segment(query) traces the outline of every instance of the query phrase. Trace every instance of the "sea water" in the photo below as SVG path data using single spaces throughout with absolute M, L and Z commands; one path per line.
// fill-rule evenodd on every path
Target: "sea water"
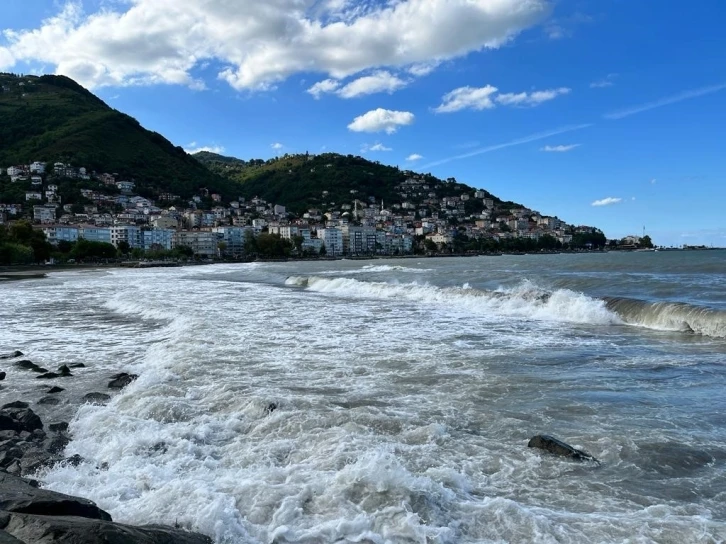
M 120 522 L 177 524 L 209 535 L 220 543 L 275 543 L 674 542 L 724 542 L 726 530 L 726 251 L 704 251 L 234 264 L 157 269 L 54 272 L 47 279 L 0 284 L 0 353 L 21 349 L 29 359 L 52 370 L 62 363 L 85 363 L 71 378 L 60 379 L 62 405 L 38 409 L 46 421 L 68 417 L 73 439 L 64 453 L 85 459 L 79 466 L 58 465 L 37 475 L 45 488 L 90 498 Z M 602 464 L 572 462 L 526 446 L 537 433 L 547 433 L 593 454 Z M 0 393 L 2 402 L 38 397 L 41 386 L 32 374 L 5 366 L 9 374 Z M 123 370 L 140 376 L 104 406 L 76 404 L 89 391 L 105 392 L 109 376 Z

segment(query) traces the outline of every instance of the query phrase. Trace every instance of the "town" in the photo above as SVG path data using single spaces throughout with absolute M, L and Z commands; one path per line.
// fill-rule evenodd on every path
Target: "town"
M 112 173 L 100 173 L 64 163 L 33 162 L 0 169 L 0 181 L 15 188 L 16 202 L 0 202 L 0 224 L 26 219 L 44 233 L 48 242 L 56 247 L 81 240 L 111 244 L 122 253 L 140 256 L 145 252 L 161 252 L 184 248 L 198 259 L 230 258 L 239 259 L 254 253 L 272 256 L 388 256 L 418 253 L 441 254 L 456 252 L 508 249 L 547 250 L 606 245 L 602 233 L 592 227 L 570 225 L 557 218 L 495 199 L 486 191 L 468 188 L 454 195 L 440 189 L 456 180 L 441 181 L 407 171 L 396 188 L 397 202 L 386 202 L 351 189 L 349 202 L 331 202 L 325 190 L 320 196 L 321 205 L 298 215 L 289 213 L 285 206 L 255 197 L 229 199 L 203 188 L 189 200 L 170 193 L 158 193 L 152 198 L 139 194 L 136 183 Z M 264 242 L 267 236 L 285 242 L 270 250 Z M 60 190 L 63 183 L 72 189 Z M 443 191 L 451 196 L 439 196 Z

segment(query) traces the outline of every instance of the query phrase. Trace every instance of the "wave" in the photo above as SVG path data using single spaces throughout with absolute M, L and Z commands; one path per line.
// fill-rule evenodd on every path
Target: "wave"
M 726 312 L 705 307 L 675 302 L 648 302 L 636 299 L 610 297 L 605 299 L 607 308 L 616 313 L 624 323 L 659 330 L 689 332 L 711 337 L 726 338 Z
M 366 273 L 377 273 L 394 272 L 416 274 L 420 274 L 430 272 L 432 269 L 406 267 L 399 265 L 367 265 L 358 269 L 350 270 L 333 270 L 322 272 L 322 274 L 329 275 L 354 275 Z
M 527 280 L 514 288 L 491 291 L 474 289 L 467 285 L 460 287 L 441 287 L 416 283 L 395 284 L 380 282 L 367 282 L 345 277 L 333 278 L 315 276 L 305 277 L 293 276 L 286 280 L 286 285 L 306 288 L 311 291 L 358 298 L 396 299 L 429 304 L 438 304 L 457 307 L 470 313 L 497 316 L 529 318 L 540 320 L 590 324 L 616 324 L 621 322 L 615 314 L 606 308 L 605 301 L 589 297 L 581 293 L 565 289 L 560 289 L 550 292 L 539 288 Z
M 479 290 L 465 284 L 461 287 L 439 287 L 428 284 L 369 282 L 343 277 L 332 278 L 315 276 L 305 277 L 293 276 L 286 279 L 286 285 L 303 287 L 311 291 L 358 298 L 399 299 L 428 304 L 441 304 L 459 308 L 473 314 L 528 318 L 537 320 L 602 325 L 628 325 L 668 331 L 694 333 L 709 337 L 726 338 L 726 312 L 683 303 L 667 302 L 651 303 L 635 299 L 617 298 L 595 298 L 576 291 L 565 289 L 545 290 L 526 280 L 512 288 L 492 290 Z

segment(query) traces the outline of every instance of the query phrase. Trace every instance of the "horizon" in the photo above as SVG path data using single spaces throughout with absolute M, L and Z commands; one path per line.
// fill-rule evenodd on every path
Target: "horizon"
M 690 11 L 655 3 L 601 5 L 593 0 L 411 0 L 394 3 L 335 0 L 304 3 L 282 0 L 265 10 L 250 2 L 228 11 L 223 1 L 184 0 L 168 5 L 148 0 L 129 2 L 28 0 L 21 6 L 4 3 L 0 9 L 0 71 L 67 75 L 119 110 L 190 152 L 204 150 L 248 160 L 297 153 L 337 152 L 458 181 L 571 223 L 596 225 L 610 239 L 647 233 L 658 246 L 726 246 L 726 233 L 719 204 L 726 200 L 722 133 L 726 118 L 726 70 L 715 71 L 726 51 L 726 40 L 717 24 L 726 6 L 711 0 Z

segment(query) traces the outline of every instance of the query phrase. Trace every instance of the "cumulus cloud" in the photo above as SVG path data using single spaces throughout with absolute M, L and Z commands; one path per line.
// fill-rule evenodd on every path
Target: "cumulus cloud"
M 284 146 L 282 143 L 276 142 L 272 144 L 271 145 L 270 147 L 274 150 L 280 150 L 284 148 Z
M 564 87 L 541 91 L 535 91 L 531 93 L 524 92 L 518 93 L 506 93 L 497 95 L 496 101 L 502 105 L 523 106 L 536 106 L 544 102 L 552 100 L 556 97 L 570 93 L 571 89 Z
M 194 154 L 200 152 L 209 152 L 217 154 L 221 154 L 225 151 L 225 147 L 216 145 L 210 146 L 200 146 L 195 142 L 191 142 L 184 147 L 184 151 L 189 154 Z
M 402 79 L 388 71 L 382 70 L 369 75 L 358 78 L 341 87 L 340 82 L 330 79 L 323 80 L 315 84 L 306 91 L 317 99 L 323 94 L 328 93 L 333 93 L 342 98 L 353 98 L 365 95 L 383 92 L 391 93 L 407 85 L 408 81 Z
M 415 118 L 414 114 L 410 112 L 389 110 L 378 108 L 357 117 L 348 125 L 348 129 L 354 132 L 380 132 L 384 131 L 389 134 L 395 133 L 400 126 L 404 126 L 412 124 Z
M 605 206 L 615 204 L 622 202 L 622 198 L 609 197 L 594 201 L 591 205 L 594 206 Z
M 406 158 L 406 161 L 410 161 L 412 162 L 420 160 L 424 158 L 422 155 L 415 153 L 413 153 Z
M 492 95 L 496 93 L 498 89 L 490 85 L 484 87 L 476 88 L 468 86 L 455 89 L 446 94 L 442 98 L 442 102 L 434 111 L 438 113 L 449 113 L 458 111 L 465 109 L 481 110 L 494 108 L 495 104 L 492 100 Z
M 580 146 L 582 144 L 572 144 L 568 145 L 560 145 L 552 146 L 548 145 L 541 148 L 540 147 L 540 151 L 547 152 L 567 152 Z
M 437 113 L 449 113 L 467 109 L 477 110 L 492 109 L 498 104 L 512 106 L 529 106 L 533 107 L 562 95 L 569 93 L 571 89 L 564 87 L 541 91 L 514 93 L 498 93 L 498 89 L 491 85 L 478 88 L 467 86 L 454 89 L 442 97 L 442 103 L 433 110 Z
M 322 73 L 333 79 L 343 79 L 371 69 L 392 68 L 424 72 L 428 66 L 486 49 L 496 49 L 514 39 L 520 32 L 545 20 L 551 12 L 551 2 L 546 0 L 400 0 L 393 2 L 362 3 L 343 0 L 316 2 L 305 0 L 270 0 L 263 2 L 218 0 L 144 0 L 105 2 L 102 10 L 86 13 L 80 0 L 67 0 L 60 12 L 42 22 L 38 28 L 3 31 L 8 45 L 0 51 L 0 61 L 10 68 L 18 62 L 43 63 L 89 87 L 166 83 L 202 88 L 203 83 L 192 76 L 192 70 L 212 60 L 222 65 L 217 76 L 237 90 L 270 89 L 293 74 L 308 72 Z

